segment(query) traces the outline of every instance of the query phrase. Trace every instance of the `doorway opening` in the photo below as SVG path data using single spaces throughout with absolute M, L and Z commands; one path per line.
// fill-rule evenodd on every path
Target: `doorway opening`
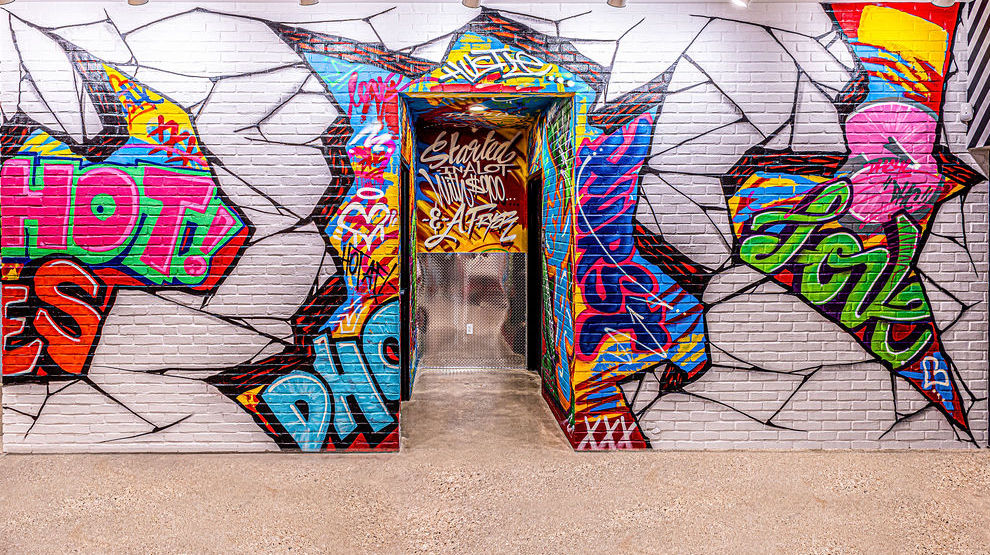
M 544 375 L 546 354 L 544 324 L 547 315 L 544 210 L 545 188 L 561 184 L 545 182 L 542 150 L 546 142 L 546 114 L 565 102 L 571 111 L 570 97 L 542 95 L 493 95 L 483 96 L 412 94 L 403 97 L 401 114 L 407 134 L 403 138 L 403 237 L 404 353 L 409 355 L 404 367 L 404 399 L 410 395 L 419 370 L 448 372 L 526 369 Z

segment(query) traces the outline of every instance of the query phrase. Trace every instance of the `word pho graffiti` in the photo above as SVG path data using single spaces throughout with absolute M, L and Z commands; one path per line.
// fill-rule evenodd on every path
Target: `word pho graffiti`
M 252 365 L 233 369 L 215 377 L 214 384 L 249 411 L 282 447 L 311 451 L 334 449 L 360 450 L 397 448 L 398 408 L 400 389 L 399 364 L 399 345 L 395 325 L 399 316 L 399 303 L 395 299 L 376 308 L 364 324 L 361 334 L 337 339 L 328 333 L 306 334 L 307 352 L 304 356 L 279 355 Z M 306 327 L 324 318 L 322 304 L 308 306 L 319 314 L 302 316 L 297 324 Z M 327 292 L 337 286 L 332 282 Z

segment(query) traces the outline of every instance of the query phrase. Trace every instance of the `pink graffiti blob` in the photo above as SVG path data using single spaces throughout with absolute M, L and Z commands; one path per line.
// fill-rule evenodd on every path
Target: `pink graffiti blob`
M 890 221 L 896 213 L 902 211 L 923 216 L 932 210 L 943 187 L 943 181 L 932 153 L 936 137 L 937 124 L 932 114 L 918 106 L 896 102 L 886 102 L 870 105 L 852 115 L 847 122 L 846 129 L 850 152 L 850 163 L 862 162 L 862 168 L 851 175 L 852 195 L 850 213 L 861 222 L 880 224 Z

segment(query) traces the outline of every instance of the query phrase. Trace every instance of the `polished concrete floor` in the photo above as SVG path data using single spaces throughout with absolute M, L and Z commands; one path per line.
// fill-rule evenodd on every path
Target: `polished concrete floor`
M 523 371 L 421 374 L 413 400 L 403 405 L 403 450 L 397 455 L 154 455 L 0 456 L 0 553 L 124 552 L 171 553 L 260 551 L 264 552 L 505 553 L 595 552 L 670 553 L 986 553 L 990 548 L 990 459 L 987 452 L 674 452 L 575 453 L 570 450 L 539 395 L 537 378 Z
M 423 449 L 442 449 L 448 447 L 483 452 L 490 450 L 503 452 L 508 449 L 523 449 L 572 451 L 568 443 L 545 402 L 540 395 L 538 376 L 525 370 L 496 370 L 440 371 L 427 369 L 419 373 L 415 385 L 413 398 L 402 405 L 401 424 L 403 435 L 403 449 L 411 452 Z

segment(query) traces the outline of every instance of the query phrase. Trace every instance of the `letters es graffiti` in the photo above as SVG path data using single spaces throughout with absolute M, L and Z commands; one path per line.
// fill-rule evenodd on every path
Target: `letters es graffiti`
M 3 379 L 7 382 L 29 381 L 48 379 L 78 378 L 85 374 L 97 343 L 105 316 L 113 301 L 114 291 L 78 261 L 64 258 L 46 258 L 29 263 L 16 280 L 2 281 L 3 309 L 2 331 L 3 335 Z

